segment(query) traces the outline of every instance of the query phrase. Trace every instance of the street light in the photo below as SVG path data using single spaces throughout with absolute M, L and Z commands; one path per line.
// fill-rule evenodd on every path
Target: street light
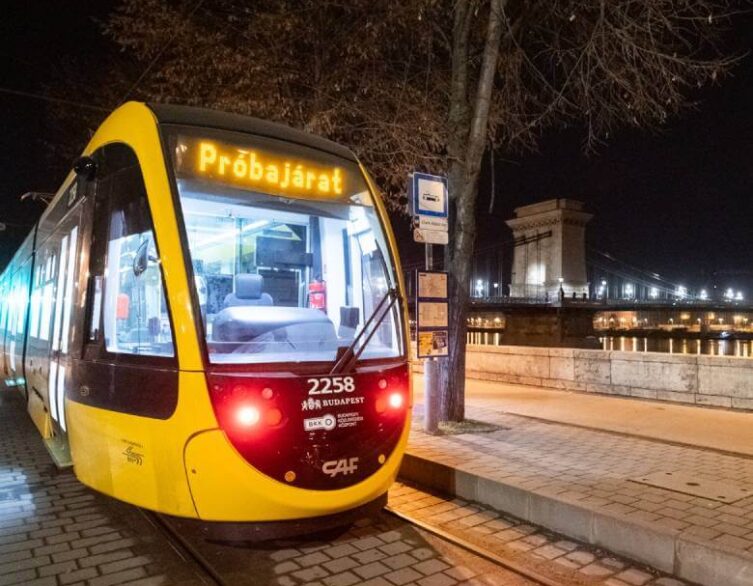
M 708 294 L 707 290 L 703 289 L 702 289 L 699 296 L 701 300 L 705 301 L 708 300 Z
M 658 293 L 659 295 L 658 289 L 655 287 L 651 287 L 650 289 L 649 296 L 653 299 L 659 298 L 658 297 Z
M 686 297 L 687 293 L 687 288 L 681 285 L 678 285 L 676 291 L 676 295 L 679 299 L 683 299 Z

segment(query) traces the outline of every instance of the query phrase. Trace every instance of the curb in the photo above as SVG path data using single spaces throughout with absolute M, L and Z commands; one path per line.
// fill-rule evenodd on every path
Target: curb
M 753 586 L 753 553 L 727 548 L 690 536 L 682 535 L 680 531 L 662 527 L 589 508 L 581 503 L 539 493 L 450 467 L 409 453 L 404 455 L 399 474 L 401 478 L 450 495 L 477 502 L 573 538 L 647 564 L 684 580 L 710 586 Z

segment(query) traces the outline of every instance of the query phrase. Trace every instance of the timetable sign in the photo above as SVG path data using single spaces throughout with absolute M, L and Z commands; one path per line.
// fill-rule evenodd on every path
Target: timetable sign
M 448 356 L 449 324 L 448 273 L 443 271 L 418 270 L 416 274 L 416 309 L 417 329 L 416 334 L 418 353 L 418 358 L 427 358 Z

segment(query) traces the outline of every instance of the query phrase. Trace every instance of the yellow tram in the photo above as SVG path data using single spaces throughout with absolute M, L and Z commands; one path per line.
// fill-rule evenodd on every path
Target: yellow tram
M 82 483 L 123 501 L 168 514 L 207 521 L 269 521 L 320 517 L 381 501 L 396 475 L 407 439 L 412 402 L 405 306 L 396 248 L 384 206 L 368 174 L 348 149 L 319 137 L 257 119 L 201 109 L 128 102 L 105 120 L 36 225 L 0 277 L 0 377 L 25 395 L 29 413 L 58 465 L 71 465 Z

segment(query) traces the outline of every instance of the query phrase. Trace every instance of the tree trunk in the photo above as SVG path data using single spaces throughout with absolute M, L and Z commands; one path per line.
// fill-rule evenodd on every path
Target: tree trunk
M 440 387 L 443 391 L 440 402 L 440 421 L 462 421 L 464 417 L 465 376 L 467 320 L 473 250 L 476 233 L 475 217 L 477 181 L 469 182 L 466 177 L 465 165 L 451 165 L 448 188 L 463 196 L 455 198 L 453 208 L 454 216 L 451 245 L 447 249 L 445 257 L 445 268 L 449 274 L 450 313 L 448 322 L 449 328 L 449 356 L 442 364 L 440 376 Z
M 451 225 L 451 240 L 445 255 L 445 267 L 449 274 L 450 313 L 449 318 L 449 358 L 442 362 L 440 374 L 440 421 L 461 421 L 464 417 L 466 340 L 470 274 L 476 231 L 476 206 L 479 172 L 487 138 L 489 110 L 499 50 L 505 0 L 491 0 L 484 51 L 478 77 L 478 84 L 471 113 L 468 98 L 468 36 L 473 12 L 466 1 L 458 0 L 455 6 L 455 17 L 453 33 L 452 89 L 448 124 L 450 133 L 448 149 L 451 160 L 449 174 Z

